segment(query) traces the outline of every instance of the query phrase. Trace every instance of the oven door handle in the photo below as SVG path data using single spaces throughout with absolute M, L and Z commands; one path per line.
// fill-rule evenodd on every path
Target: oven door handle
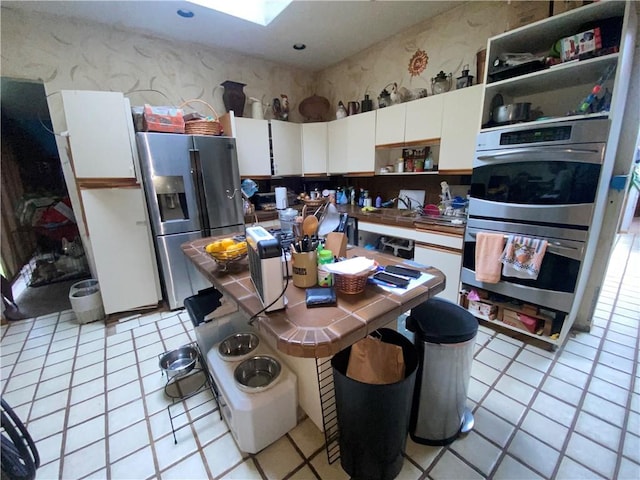
M 544 238 L 538 237 L 534 237 L 547 241 L 547 251 L 558 255 L 577 259 L 581 259 L 582 248 L 578 248 L 573 246 L 565 246 L 562 242 L 555 240 L 549 240 Z M 476 233 L 467 231 L 466 233 L 469 239 L 476 239 Z M 509 235 L 503 235 L 505 240 L 509 238 Z
M 510 149 L 493 153 L 489 155 L 481 155 L 477 157 L 480 160 L 500 159 L 505 157 L 518 155 L 519 156 L 524 154 L 543 155 L 547 158 L 549 154 L 568 155 L 588 155 L 599 154 L 601 150 L 595 149 L 583 149 L 567 148 L 539 147 L 537 148 L 522 148 Z

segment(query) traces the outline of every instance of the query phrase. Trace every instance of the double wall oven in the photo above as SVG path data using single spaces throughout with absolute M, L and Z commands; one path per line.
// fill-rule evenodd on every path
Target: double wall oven
M 475 286 L 510 298 L 533 303 L 555 311 L 561 319 L 571 310 L 583 262 L 599 189 L 606 188 L 600 180 L 609 125 L 608 119 L 594 119 L 532 126 L 515 127 L 479 133 L 473 169 L 468 221 L 465 233 L 461 282 L 467 286 Z M 506 238 L 510 235 L 520 235 L 548 240 L 548 246 L 536 280 L 502 276 L 498 283 L 490 284 L 475 280 L 475 255 L 476 237 L 479 232 L 502 233 Z

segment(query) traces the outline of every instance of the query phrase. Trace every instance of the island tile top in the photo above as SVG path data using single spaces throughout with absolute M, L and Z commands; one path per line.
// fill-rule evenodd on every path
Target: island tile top
M 351 295 L 338 292 L 338 303 L 336 307 L 307 308 L 305 301 L 305 289 L 295 287 L 290 279 L 285 292 L 286 309 L 257 316 L 254 324 L 269 343 L 283 353 L 297 357 L 320 358 L 330 357 L 375 330 L 389 323 L 402 314 L 444 290 L 445 278 L 440 270 L 429 267 L 424 272 L 433 275 L 429 280 L 401 295 L 390 293 L 375 285 L 367 285 L 363 293 Z M 210 237 L 182 244 L 183 251 L 205 277 L 209 279 L 215 288 L 236 302 L 241 310 L 247 315 L 247 320 L 262 310 L 263 306 L 252 282 L 247 259 L 243 259 L 222 269 L 204 249 L 207 244 L 222 237 Z M 397 263 L 402 260 L 391 255 L 355 247 L 347 251 L 347 257 L 364 256 L 373 259 L 383 266 Z

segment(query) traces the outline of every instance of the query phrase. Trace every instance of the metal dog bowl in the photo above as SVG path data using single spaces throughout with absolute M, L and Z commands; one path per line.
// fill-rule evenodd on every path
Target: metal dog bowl
M 166 372 L 168 377 L 185 374 L 191 371 L 194 367 L 196 363 L 198 355 L 196 348 L 187 345 L 168 352 L 161 357 L 159 363 L 160 368 Z
M 230 336 L 223 340 L 219 345 L 218 352 L 222 359 L 230 361 L 239 361 L 248 358 L 259 345 L 259 337 L 252 333 L 246 332 L 248 333 L 237 333 Z
M 249 393 L 255 393 L 263 391 L 274 385 L 281 372 L 281 366 L 277 359 L 270 356 L 255 356 L 243 361 L 237 366 L 234 372 L 234 378 L 238 387 L 242 390 Z

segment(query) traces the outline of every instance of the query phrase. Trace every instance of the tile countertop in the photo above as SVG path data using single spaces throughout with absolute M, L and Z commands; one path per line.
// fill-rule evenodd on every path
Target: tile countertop
M 259 316 L 254 324 L 272 346 L 284 353 L 295 357 L 322 358 L 331 356 L 393 320 L 400 315 L 444 290 L 446 279 L 440 270 L 430 267 L 422 271 L 435 276 L 402 295 L 389 293 L 374 285 L 367 285 L 363 294 L 351 295 L 338 293 L 338 306 L 307 309 L 305 302 L 305 290 L 294 286 L 290 280 L 286 291 L 287 309 Z M 204 247 L 217 238 L 211 237 L 182 244 L 183 251 L 196 266 L 212 283 L 216 288 L 236 302 L 248 319 L 263 308 L 252 283 L 246 258 L 231 266 L 228 272 L 222 271 L 214 259 L 204 251 Z M 359 247 L 348 250 L 347 257 L 364 256 L 375 259 L 382 266 L 398 263 L 398 258 L 391 255 L 369 251 Z
M 417 216 L 408 214 L 407 210 L 403 210 L 391 208 L 382 208 L 372 212 L 363 212 L 360 207 L 348 205 L 337 205 L 339 211 L 348 213 L 350 217 L 356 217 L 359 221 L 363 221 L 398 227 L 413 228 L 421 230 L 429 230 L 441 233 L 463 236 L 465 224 L 458 225 L 448 224 L 426 216 Z M 278 215 L 277 211 L 258 211 L 256 217 L 258 222 L 278 219 Z M 251 216 L 245 218 L 246 223 L 253 223 L 255 217 Z

